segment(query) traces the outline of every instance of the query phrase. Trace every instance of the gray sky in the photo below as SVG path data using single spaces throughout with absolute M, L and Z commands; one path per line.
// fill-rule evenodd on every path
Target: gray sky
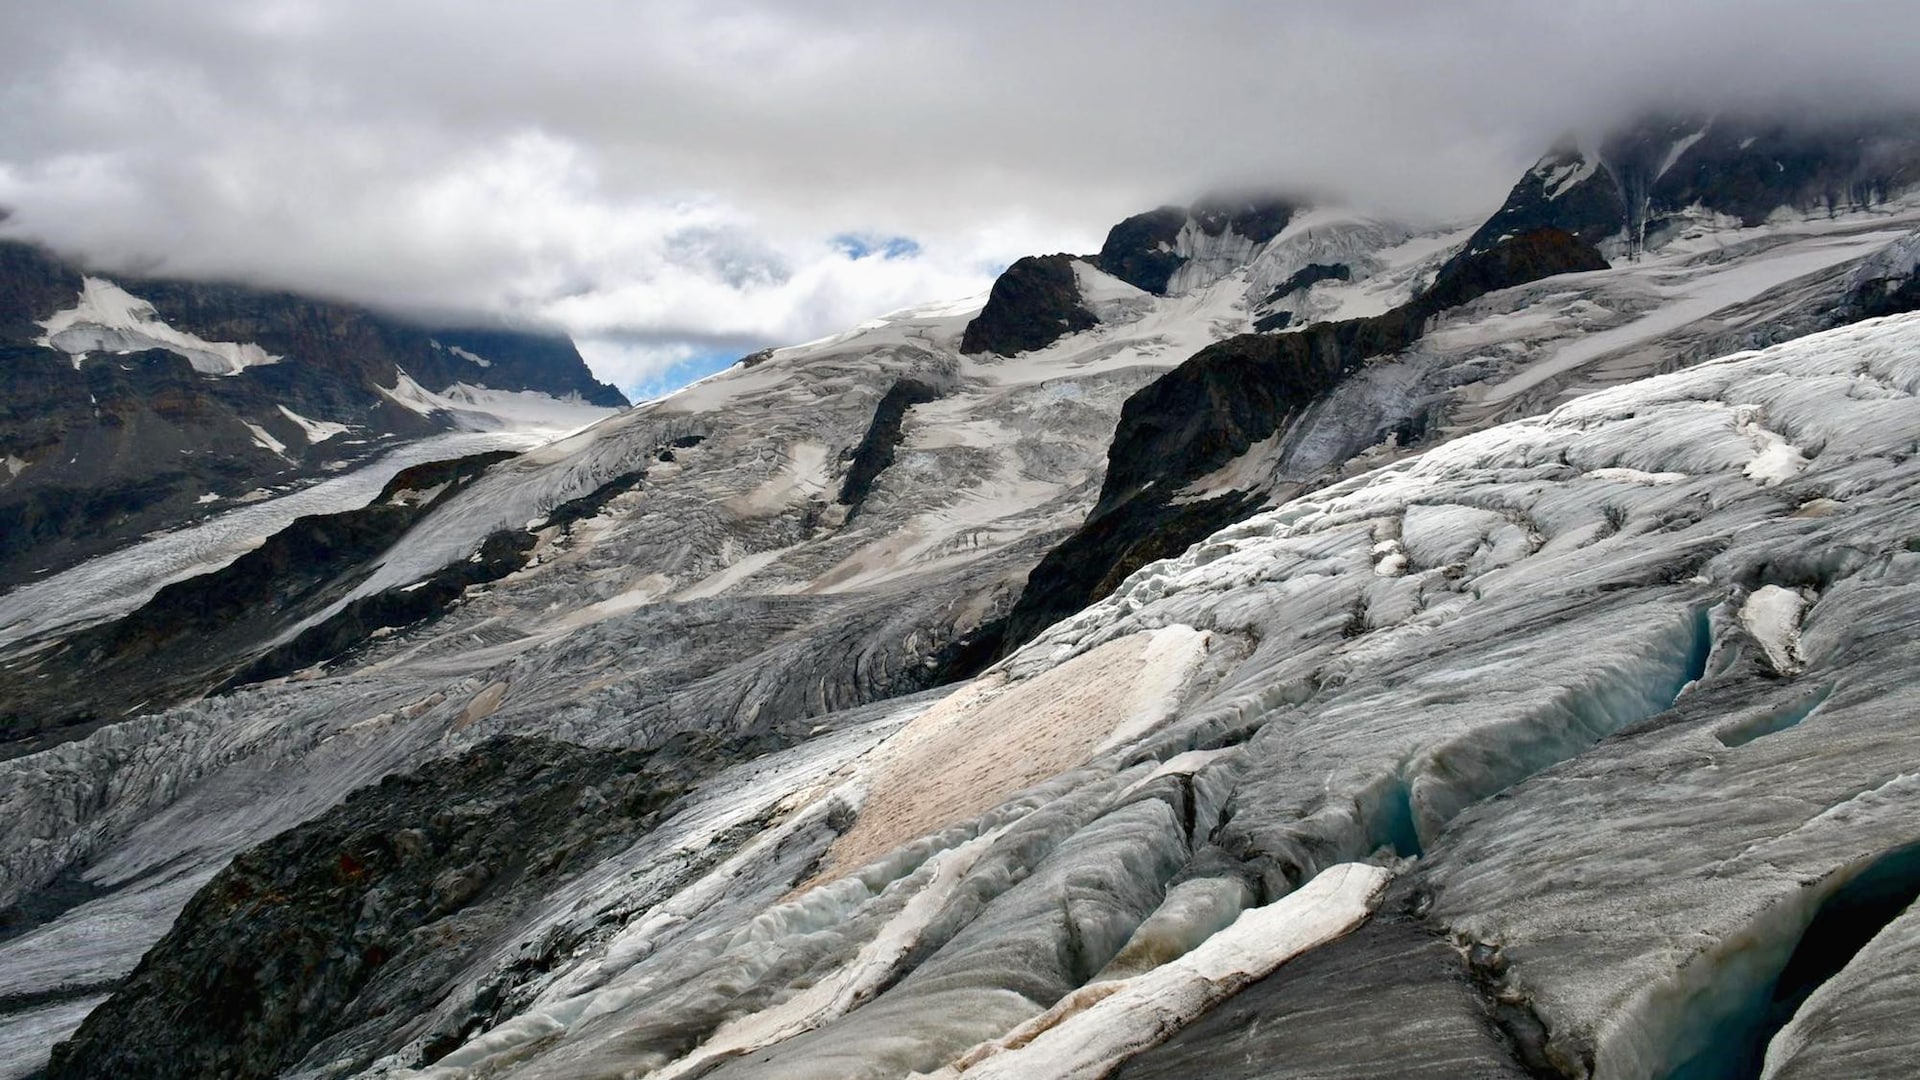
M 1920 104 L 1920 3 L 1885 1 L 1516 2 L 1001 2 L 899 3 L 593 0 L 10 0 L 0 47 L 0 205 L 16 211 L 5 227 L 114 268 L 249 280 L 402 307 L 481 310 L 556 321 L 574 334 L 604 378 L 643 388 L 762 343 L 802 341 L 906 304 L 980 291 L 997 267 L 1024 253 L 1094 250 L 1108 225 L 1129 213 L 1227 185 L 1325 191 L 1379 212 L 1432 219 L 1483 215 L 1555 136 L 1658 103 Z

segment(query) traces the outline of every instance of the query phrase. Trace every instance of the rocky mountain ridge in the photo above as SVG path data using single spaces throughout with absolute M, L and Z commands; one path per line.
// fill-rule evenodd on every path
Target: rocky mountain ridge
M 1418 228 L 1285 200 L 1134 218 L 1111 259 L 1039 258 L 979 304 L 911 308 L 826 341 L 759 354 L 726 373 L 542 448 L 380 491 L 414 507 L 308 607 L 273 599 L 275 648 L 422 592 L 449 600 L 234 690 L 109 720 L 87 734 L 0 764 L 0 904 L 0 1043 L 51 1076 L 562 1077 L 1248 1076 L 1899 1077 L 1910 1060 L 1916 923 L 1909 626 L 1918 606 L 1913 485 L 1920 205 L 1889 188 L 1870 205 L 1742 219 L 1703 212 L 1622 257 L 1626 225 L 1592 239 L 1565 225 Z M 217 576 L 78 631 L 40 613 L 75 585 L 58 581 L 0 625 L 0 672 L 50 682 L 79 642 L 165 621 L 187 595 L 224 596 Z M 267 548 L 235 570 L 266 598 L 299 590 Z M 199 1017 L 173 1039 L 125 1037 L 171 1014 Z
M 0 239 L 0 554 L 0 586 L 10 586 L 205 515 L 207 509 L 349 468 L 400 444 L 458 428 L 505 429 L 532 423 L 577 426 L 628 403 L 615 388 L 596 382 L 566 338 L 490 327 L 421 327 L 353 305 L 226 285 L 92 275 L 32 244 Z

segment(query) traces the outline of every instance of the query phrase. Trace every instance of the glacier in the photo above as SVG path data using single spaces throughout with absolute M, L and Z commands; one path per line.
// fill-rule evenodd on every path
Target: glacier
M 1632 264 L 1500 290 L 1443 315 L 1413 348 L 1375 362 L 1189 495 L 1254 491 L 1264 508 L 1155 564 L 971 680 L 942 683 L 940 651 L 1011 601 L 1031 567 L 1092 505 L 1122 402 L 1201 347 L 1250 328 L 1277 284 L 1337 256 L 1354 268 L 1290 298 L 1308 318 L 1402 302 L 1465 235 L 1306 213 L 1268 242 L 1183 233 L 1189 268 L 1155 296 L 1078 262 L 1073 278 L 1101 324 L 1012 358 L 956 349 L 976 301 L 908 310 L 826 340 L 779 351 L 500 463 L 380 558 L 354 595 L 418 583 L 504 528 L 536 538 L 527 566 L 468 593 L 437 622 L 384 635 L 338 663 L 125 720 L 0 768 L 0 900 L 75 893 L 0 946 L 0 1076 L 34 1073 L 56 1038 L 147 1022 L 166 991 L 230 916 L 196 901 L 235 882 L 234 856 L 377 807 L 384 780 L 444 762 L 514 760 L 503 736 L 642 755 L 699 735 L 758 741 L 745 760 L 688 758 L 687 795 L 617 850 L 536 889 L 477 895 L 489 922 L 439 924 L 456 968 L 369 976 L 400 1013 L 357 1012 L 259 1073 L 302 1077 L 1116 1075 L 1343 1075 L 1679 1077 L 1898 1075 L 1914 928 L 1917 754 L 1910 685 L 1920 568 L 1911 508 L 1920 442 L 1920 316 L 1818 325 L 1857 275 L 1899 262 L 1920 216 L 1898 205 L 1875 213 L 1701 231 Z M 928 389 L 900 410 L 892 459 L 852 503 L 837 481 L 903 379 Z M 85 576 L 46 582 L 16 626 L 57 627 Z M 441 826 L 396 818 L 365 841 L 398 858 Z M 547 515 L 639 472 L 586 519 L 558 528 Z M 60 1069 L 140 1071 L 139 1058 L 63 1059 Z M 502 837 L 502 847 L 573 844 L 565 833 Z M 1419 417 L 1443 437 L 1404 445 L 1396 433 Z M 449 794 L 448 815 L 491 814 Z M 1862 1035 L 1845 1017 L 1886 1017 Z

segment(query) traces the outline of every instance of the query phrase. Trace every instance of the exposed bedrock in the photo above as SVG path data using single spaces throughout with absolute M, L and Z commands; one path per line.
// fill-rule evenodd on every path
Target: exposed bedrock
M 416 998 L 435 991 L 564 880 L 647 832 L 695 780 L 752 751 L 746 744 L 688 735 L 651 752 L 595 751 L 536 739 L 502 739 L 360 790 L 335 809 L 242 855 L 206 885 L 148 954 L 110 1005 L 95 1012 L 51 1062 L 48 1077 L 272 1077 L 330 1037 L 362 1049 L 401 1037 L 417 1022 Z M 182 1013 L 175 1005 L 185 994 L 195 1005 Z
M 339 513 L 299 518 L 224 568 L 163 587 L 145 605 L 123 618 L 82 631 L 55 644 L 0 665 L 0 739 L 13 753 L 44 747 L 48 738 L 81 735 L 92 722 L 115 720 L 140 707 L 156 710 L 215 687 L 296 617 L 316 611 L 368 573 L 370 563 L 431 512 L 496 463 L 514 456 L 511 452 L 492 452 L 455 460 L 428 463 L 401 470 L 367 506 Z
M 1351 269 L 1343 264 L 1309 263 L 1291 275 L 1272 290 L 1264 300 L 1263 304 L 1271 304 L 1323 281 L 1348 281 L 1351 277 Z
M 1111 228 L 1094 263 L 1103 271 L 1138 288 L 1157 294 L 1164 294 L 1173 274 L 1186 259 L 1174 251 L 1174 245 L 1188 218 L 1185 208 L 1162 206 L 1154 210 L 1129 217 Z
M 1752 228 L 1777 212 L 1825 215 L 1882 204 L 1920 185 L 1920 127 L 1912 116 L 1827 117 L 1815 124 L 1727 113 L 1714 117 L 1652 115 L 1609 135 L 1593 147 L 1566 142 L 1550 151 L 1515 185 L 1501 209 L 1469 240 L 1468 250 L 1484 249 L 1506 235 L 1542 226 L 1564 229 L 1590 244 L 1616 242 L 1655 245 L 1696 218 L 1720 215 Z
M 1557 275 L 1607 269 L 1609 264 L 1594 247 L 1573 234 L 1557 228 L 1544 227 L 1515 232 L 1486 250 L 1461 252 L 1441 268 L 1432 286 L 1413 302 L 1422 316 L 1429 316 L 1469 302 L 1487 293 Z
M 1008 356 L 1045 347 L 1064 335 L 1092 328 L 1098 320 L 1083 305 L 1072 255 L 1058 254 L 1020 258 L 997 278 L 979 315 L 966 326 L 959 348 L 965 353 L 989 352 Z
M 1164 295 L 1173 287 L 1181 271 L 1192 259 L 1206 254 L 1229 234 L 1248 251 L 1277 237 L 1301 208 L 1299 201 L 1280 196 L 1220 197 L 1205 199 L 1190 209 L 1168 205 L 1126 219 L 1112 227 L 1093 262 L 1100 270 L 1147 292 Z
M 913 406 L 937 400 L 942 394 L 942 389 L 920 379 L 898 379 L 876 405 L 872 419 L 860 442 L 850 452 L 838 497 L 840 503 L 848 507 L 847 518 L 851 520 L 871 491 L 875 480 L 893 463 L 897 447 L 903 438 L 907 411 Z
M 616 388 L 597 382 L 566 336 L 494 325 L 424 326 L 347 304 L 239 286 L 156 279 L 95 279 L 42 247 L 0 239 L 0 588 L 117 548 L 151 532 L 203 518 L 210 502 L 323 476 L 388 448 L 455 427 L 451 414 L 395 398 L 411 381 L 436 392 L 459 383 L 505 391 L 530 390 L 609 409 L 628 404 Z
M 1020 646 L 1051 624 L 1101 598 L 1140 566 L 1172 555 L 1267 504 L 1268 498 L 1300 489 L 1248 491 L 1229 480 L 1209 485 L 1203 480 L 1277 435 L 1295 442 L 1309 433 L 1313 408 L 1363 364 L 1413 345 L 1432 316 L 1493 291 L 1564 273 L 1607 267 L 1595 249 L 1558 229 L 1541 228 L 1506 238 L 1487 250 L 1459 255 L 1444 266 L 1432 286 L 1412 301 L 1381 316 L 1316 324 L 1290 334 L 1241 334 L 1206 348 L 1126 400 L 1116 428 L 1099 499 L 1082 526 L 1040 561 L 1011 613 L 973 638 L 947 660 L 953 674 L 964 675 Z M 1367 430 L 1331 456 L 1341 461 L 1378 439 L 1382 433 Z

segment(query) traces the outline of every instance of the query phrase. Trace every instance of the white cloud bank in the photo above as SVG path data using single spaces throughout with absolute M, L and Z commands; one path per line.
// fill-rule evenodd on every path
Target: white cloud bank
M 1256 184 L 1336 192 L 1395 213 L 1454 217 L 1485 210 L 1555 134 L 1655 102 L 1920 102 L 1920 7 L 1884 0 L 1805 5 L 1764 0 L 1385 3 L 1341 6 L 1229 1 L 932 5 L 754 0 L 471 0 L 207 0 L 71 0 L 15 14 L 0 41 L 0 204 L 15 211 L 4 234 L 35 237 L 108 268 L 251 280 L 410 309 L 486 311 L 558 322 L 578 337 L 603 376 L 640 387 L 677 363 L 825 334 L 891 308 L 982 290 L 997 267 L 1022 254 L 1091 249 L 1124 214 L 1221 186 Z M 892 258 L 835 241 L 844 234 L 912 239 Z

